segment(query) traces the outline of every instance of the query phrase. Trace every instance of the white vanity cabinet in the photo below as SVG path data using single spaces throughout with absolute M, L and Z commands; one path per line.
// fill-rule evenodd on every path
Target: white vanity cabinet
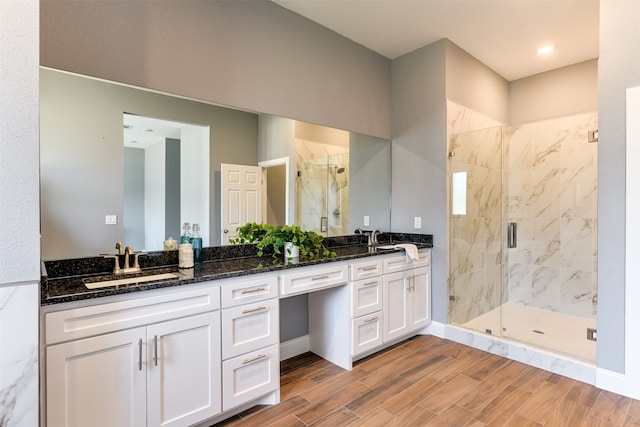
M 277 275 L 264 274 L 249 279 L 243 278 L 226 283 L 221 287 L 222 297 L 222 370 L 223 374 L 222 385 L 222 402 L 224 412 L 237 406 L 272 393 L 271 401 L 277 403 L 279 386 L 279 308 Z
M 430 296 L 431 282 L 430 251 L 422 251 L 420 259 L 408 264 L 405 259 L 396 257 L 385 259 L 383 269 L 388 265 L 383 276 L 384 327 L 383 334 L 383 342 L 389 342 L 417 331 L 428 325 L 430 321 Z M 387 273 L 388 269 L 392 273 Z
M 212 287 L 46 313 L 45 318 L 46 372 L 46 419 L 48 427 L 69 426 L 188 426 L 219 414 L 221 410 L 220 382 L 220 334 L 219 287 Z

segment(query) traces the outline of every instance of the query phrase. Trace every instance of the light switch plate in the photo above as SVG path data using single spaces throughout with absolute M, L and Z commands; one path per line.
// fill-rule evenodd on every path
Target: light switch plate
M 116 225 L 117 223 L 117 215 L 105 215 L 105 224 L 108 225 Z
M 417 229 L 421 229 L 421 217 L 414 217 L 414 228 Z
M 367 214 L 365 217 L 364 215 L 363 224 L 365 226 L 369 226 L 369 217 Z

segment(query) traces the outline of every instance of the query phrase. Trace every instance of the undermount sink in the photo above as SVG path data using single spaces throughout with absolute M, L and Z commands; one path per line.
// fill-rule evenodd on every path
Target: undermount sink
M 373 247 L 376 249 L 384 250 L 395 249 L 395 245 L 374 245 Z
M 115 287 L 133 285 L 144 283 L 176 279 L 181 276 L 177 273 L 159 273 L 161 274 L 145 275 L 116 279 L 102 280 L 94 278 L 82 280 L 88 289 L 96 289 L 108 287 Z

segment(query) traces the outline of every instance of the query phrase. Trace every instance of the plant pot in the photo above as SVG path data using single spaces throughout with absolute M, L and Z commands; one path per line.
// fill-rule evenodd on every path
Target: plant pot
M 285 242 L 284 247 L 284 256 L 287 258 L 298 258 L 299 256 L 299 246 L 295 245 L 291 242 Z

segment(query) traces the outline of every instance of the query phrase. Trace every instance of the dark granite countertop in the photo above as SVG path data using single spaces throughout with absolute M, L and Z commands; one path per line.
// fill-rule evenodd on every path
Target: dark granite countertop
M 374 249 L 367 246 L 365 236 L 356 235 L 325 239 L 324 244 L 332 251 L 336 253 L 336 257 L 330 258 L 321 257 L 300 259 L 295 263 L 286 263 L 283 258 L 274 258 L 268 253 L 259 258 L 256 254 L 255 245 L 235 245 L 204 248 L 204 263 L 191 269 L 177 269 L 177 251 L 152 252 L 140 257 L 140 265 L 144 274 L 179 273 L 178 278 L 108 288 L 88 289 L 85 285 L 85 280 L 105 280 L 127 278 L 136 275 L 111 275 L 114 260 L 101 257 L 84 258 L 68 260 L 44 261 L 41 288 L 41 306 L 130 293 L 254 274 L 348 260 L 377 255 L 393 253 L 395 249 Z M 384 233 L 379 240 L 380 245 L 400 243 L 414 243 L 420 248 L 432 248 L 432 235 Z

